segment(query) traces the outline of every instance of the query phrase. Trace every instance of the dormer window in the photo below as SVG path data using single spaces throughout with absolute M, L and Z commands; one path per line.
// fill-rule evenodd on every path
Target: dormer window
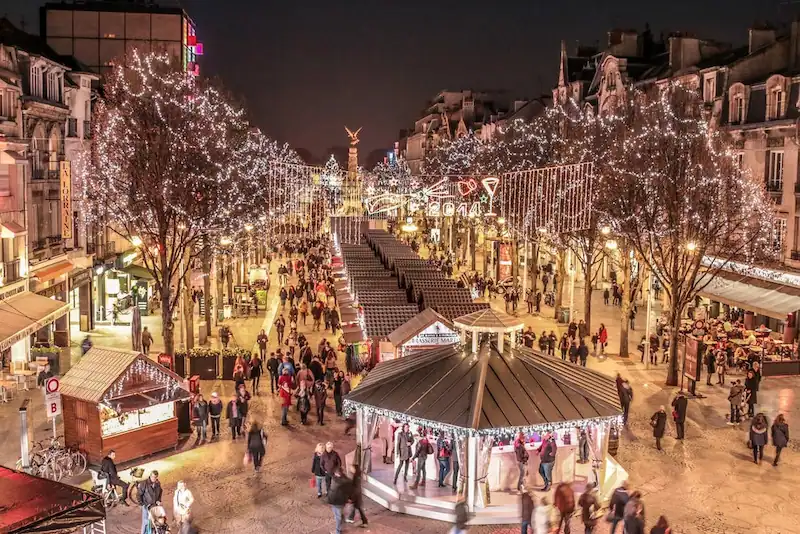
M 607 91 L 616 91 L 616 73 L 612 72 L 606 77 L 606 83 L 607 83 L 606 87 Z
M 734 83 L 729 90 L 729 98 L 728 119 L 730 124 L 743 124 L 747 121 L 748 103 L 750 88 L 741 83 Z
M 737 95 L 733 98 L 732 105 L 732 113 L 731 122 L 740 124 L 744 122 L 744 99 L 743 95 Z
M 781 119 L 784 114 L 784 106 L 786 99 L 785 92 L 780 88 L 775 88 L 770 91 L 768 99 L 768 113 L 767 120 Z
M 705 103 L 712 103 L 716 96 L 716 75 L 710 74 L 705 77 L 703 89 L 703 99 Z

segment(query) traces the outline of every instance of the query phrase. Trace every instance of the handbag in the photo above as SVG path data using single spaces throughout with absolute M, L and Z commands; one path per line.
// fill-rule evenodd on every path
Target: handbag
M 251 456 L 249 452 L 247 452 L 244 454 L 243 461 L 243 465 L 246 466 L 251 462 Z
M 316 485 L 316 477 L 312 476 L 309 481 L 309 488 L 313 489 Z

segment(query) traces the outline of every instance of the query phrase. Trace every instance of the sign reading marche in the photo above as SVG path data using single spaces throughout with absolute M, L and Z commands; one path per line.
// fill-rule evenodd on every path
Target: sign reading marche
M 48 419 L 51 419 L 61 414 L 62 412 L 61 395 L 59 391 L 60 385 L 59 377 L 50 377 L 45 382 L 45 406 Z
M 431 325 L 404 344 L 405 347 L 420 346 L 447 345 L 457 343 L 460 341 L 458 333 L 446 327 L 440 322 L 436 322 Z

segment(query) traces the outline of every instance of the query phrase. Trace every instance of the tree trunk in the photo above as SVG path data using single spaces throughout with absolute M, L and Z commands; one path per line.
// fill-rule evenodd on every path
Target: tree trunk
M 679 362 L 677 357 L 678 339 L 678 333 L 680 328 L 681 318 L 681 311 L 680 306 L 676 306 L 670 298 L 670 313 L 671 329 L 670 336 L 671 336 L 669 349 L 670 359 L 666 381 L 666 385 L 673 386 L 677 386 L 680 375 L 682 370 L 683 362 Z M 702 363 L 698 361 L 698 366 Z
M 622 285 L 621 306 L 621 310 L 619 357 L 629 358 L 629 314 L 631 307 L 631 287 L 632 283 L 631 266 L 631 259 L 627 253 L 621 252 L 621 268 L 618 274 L 618 281 L 621 274 L 624 277 Z
M 216 262 L 217 277 L 216 278 L 216 290 L 217 294 L 216 298 L 217 306 L 217 312 L 223 309 L 224 301 L 223 294 L 224 296 L 224 255 L 217 255 Z M 214 321 L 218 321 L 218 317 L 215 317 Z
M 206 332 L 210 335 L 212 323 L 211 322 L 211 302 L 212 298 L 211 293 L 211 254 L 210 250 L 206 250 L 203 255 L 202 260 L 202 266 L 204 275 L 203 280 L 204 306 L 204 319 L 206 323 Z
M 194 346 L 193 303 L 191 296 L 191 269 L 187 267 L 183 277 L 184 292 L 182 296 L 184 300 L 184 315 L 183 320 L 185 324 L 185 347 L 187 351 L 191 350 Z M 191 248 L 187 247 L 185 255 L 184 265 L 187 266 L 191 256 Z
M 225 266 L 226 279 L 227 285 L 227 298 L 226 302 L 232 305 L 234 292 L 233 291 L 233 263 L 232 258 L 227 258 Z
M 558 280 L 555 295 L 554 317 L 557 321 L 559 318 L 559 310 L 563 305 L 563 299 L 564 287 L 567 281 L 566 249 L 559 249 L 558 254 L 557 274 Z
M 593 287 L 590 278 L 586 278 L 584 286 L 584 319 L 586 326 L 586 330 L 590 335 L 592 334 L 591 317 L 592 303 Z
M 164 343 L 164 352 L 170 355 L 174 355 L 175 351 L 174 342 L 174 324 L 172 318 L 172 309 L 170 305 L 172 292 L 171 281 L 165 278 L 163 273 L 169 273 L 170 271 L 167 265 L 166 251 L 160 252 L 160 260 L 162 277 L 161 280 L 161 302 L 162 324 L 162 335 Z

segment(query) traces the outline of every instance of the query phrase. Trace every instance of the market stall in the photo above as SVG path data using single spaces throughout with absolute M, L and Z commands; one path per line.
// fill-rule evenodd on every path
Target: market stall
M 387 337 L 394 354 L 394 358 L 404 357 L 418 352 L 437 348 L 442 346 L 455 344 L 460 342 L 459 334 L 455 329 L 453 323 L 431 309 L 427 308 L 389 334 Z
M 100 495 L 66 484 L 38 477 L 4 467 L 0 467 L 0 532 L 11 534 L 57 534 L 74 531 L 95 524 L 102 524 L 105 519 L 105 508 Z M 105 530 L 101 527 L 100 532 Z
M 83 451 L 90 462 L 99 463 L 109 450 L 114 449 L 119 463 L 175 447 L 178 441 L 177 403 L 188 400 L 190 395 L 184 379 L 138 352 L 98 347 L 92 347 L 61 379 L 61 389 L 65 446 Z
M 623 469 L 606 455 L 611 425 L 620 425 L 622 412 L 614 381 L 602 374 L 522 348 L 512 348 L 508 342 L 502 350 L 493 342 L 483 342 L 474 352 L 470 346 L 450 345 L 378 364 L 345 399 L 345 411 L 357 413 L 357 450 L 347 456 L 348 462 L 360 462 L 364 474 L 363 493 L 390 510 L 447 521 L 453 521 L 453 504 L 462 497 L 473 513 L 472 524 L 510 523 L 518 521 L 518 495 L 515 489 L 518 471 L 511 442 L 518 432 L 524 433 L 531 458 L 526 478 L 526 488 L 542 487 L 535 451 L 546 434 L 552 433 L 559 447 L 553 472 L 553 483 L 568 482 L 579 492 L 586 483 L 595 479 L 590 464 L 579 464 L 577 448 L 581 429 L 598 471 L 601 499 L 605 499 L 626 477 Z M 408 423 L 416 441 L 424 433 L 435 443 L 438 437 L 452 444 L 451 472 L 445 480 L 445 489 L 430 483 L 424 488 L 412 487 L 411 475 L 419 466 L 411 466 L 408 482 L 392 483 L 398 463 L 394 439 L 404 423 Z M 438 471 L 433 464 L 436 459 L 429 456 L 426 477 L 435 481 Z M 455 475 L 457 492 L 451 491 Z

